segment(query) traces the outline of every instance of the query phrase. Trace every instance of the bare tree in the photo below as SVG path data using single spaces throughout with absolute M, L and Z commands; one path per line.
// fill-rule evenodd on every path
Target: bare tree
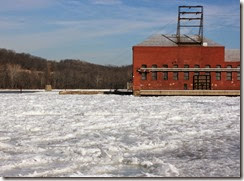
M 17 76 L 17 75 L 20 71 L 21 70 L 21 66 L 17 64 L 8 64 L 7 67 L 8 73 L 10 78 L 11 84 L 10 83 L 12 89 L 13 88 L 17 88 L 15 87 L 16 85 L 16 80 L 15 80 Z

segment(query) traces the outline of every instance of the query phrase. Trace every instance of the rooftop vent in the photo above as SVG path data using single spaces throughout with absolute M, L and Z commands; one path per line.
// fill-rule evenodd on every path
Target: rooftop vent
M 206 46 L 204 47 L 208 46 L 208 43 L 207 42 L 203 42 L 203 46 Z

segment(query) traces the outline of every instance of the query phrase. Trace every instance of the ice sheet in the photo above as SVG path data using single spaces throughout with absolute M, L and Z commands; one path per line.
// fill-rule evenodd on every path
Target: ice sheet
M 108 95 L 60 95 L 56 92 L 40 92 L 31 94 L 0 94 L 0 175 L 6 177 L 16 177 L 20 176 L 27 177 L 229 177 L 240 177 L 240 97 L 143 97 Z

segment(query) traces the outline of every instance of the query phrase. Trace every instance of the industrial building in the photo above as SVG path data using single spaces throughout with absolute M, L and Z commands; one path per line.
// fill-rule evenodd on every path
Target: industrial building
M 177 34 L 159 34 L 153 35 L 144 41 L 134 46 L 133 47 L 133 89 L 134 95 L 173 95 L 172 92 L 177 95 L 180 91 L 185 93 L 189 92 L 185 95 L 212 95 L 216 95 L 220 94 L 223 95 L 240 94 L 240 50 L 225 50 L 225 47 L 207 38 L 203 37 L 203 6 L 179 6 L 179 12 L 178 19 Z M 199 28 L 199 34 L 190 35 L 182 34 L 181 29 L 182 27 L 187 28 Z M 196 21 L 200 24 L 195 23 L 191 25 L 184 23 L 185 21 L 189 22 Z M 190 14 L 190 18 L 186 16 Z M 196 14 L 196 17 L 191 16 Z

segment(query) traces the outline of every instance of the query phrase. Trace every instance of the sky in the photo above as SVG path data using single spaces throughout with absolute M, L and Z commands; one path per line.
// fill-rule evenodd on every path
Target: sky
M 127 65 L 132 64 L 132 46 L 137 44 L 154 34 L 175 34 L 177 28 L 178 6 L 183 5 L 200 5 L 204 6 L 204 36 L 217 42 L 227 48 L 236 49 L 240 49 L 240 1 L 236 0 L 134 0 L 0 0 L 0 48 L 4 48 L 13 50 L 17 52 L 23 52 L 48 59 L 58 61 L 64 59 L 78 59 L 97 64 L 108 65 Z

